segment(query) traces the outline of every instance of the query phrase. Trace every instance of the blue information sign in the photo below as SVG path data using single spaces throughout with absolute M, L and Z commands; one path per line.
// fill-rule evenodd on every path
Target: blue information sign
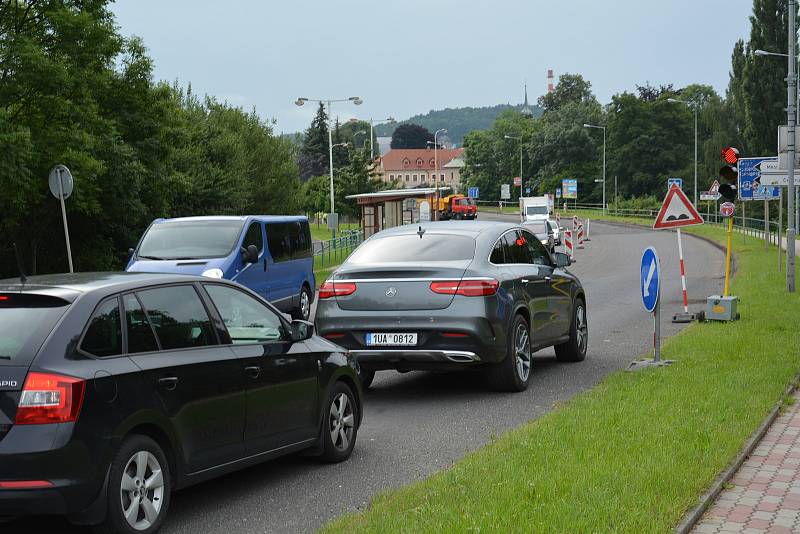
M 650 312 L 654 311 L 658 300 L 660 287 L 660 265 L 656 250 L 652 247 L 648 247 L 644 252 L 641 260 L 640 277 L 640 287 L 643 305 L 646 311 Z
M 562 197 L 565 199 L 577 199 L 578 189 L 577 179 L 562 179 Z
M 477 187 L 469 187 L 468 190 L 468 196 L 471 198 L 476 199 L 474 198 L 479 198 L 479 188 Z
M 668 180 L 667 184 L 668 190 L 672 188 L 675 184 L 677 187 L 682 189 L 683 183 L 683 179 L 681 178 L 668 178 Z
M 780 196 L 780 188 L 777 186 L 760 186 L 760 171 L 757 166 L 764 161 L 776 161 L 777 157 L 760 157 L 758 158 L 740 158 L 738 162 L 738 198 L 743 201 L 768 199 L 766 200 L 778 199 Z
M 555 191 L 555 197 L 559 199 L 562 197 L 562 191 L 560 187 L 557 187 Z

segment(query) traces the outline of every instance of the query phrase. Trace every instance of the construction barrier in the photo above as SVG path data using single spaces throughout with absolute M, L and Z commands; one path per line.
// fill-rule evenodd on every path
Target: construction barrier
M 574 260 L 573 231 L 566 229 L 568 230 L 564 230 L 564 240 L 563 240 L 565 248 L 565 253 L 570 256 L 571 259 Z
M 577 242 L 577 246 L 576 248 L 580 249 L 584 249 L 584 232 L 583 223 L 579 223 L 578 226 L 576 242 Z

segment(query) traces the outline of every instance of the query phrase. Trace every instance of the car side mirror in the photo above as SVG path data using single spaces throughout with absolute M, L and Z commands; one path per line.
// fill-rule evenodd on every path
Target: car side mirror
M 135 250 L 134 248 L 130 248 L 129 247 L 128 252 L 129 257 L 132 257 L 134 254 Z
M 570 266 L 572 263 L 570 256 L 564 253 L 560 252 L 554 252 L 554 258 L 557 267 L 561 268 Z
M 242 247 L 242 252 L 243 262 L 253 264 L 258 261 L 258 250 L 255 245 L 250 245 L 246 247 L 247 248 Z
M 311 322 L 300 320 L 293 320 L 291 324 L 291 341 L 302 341 L 310 339 L 314 334 L 314 326 Z

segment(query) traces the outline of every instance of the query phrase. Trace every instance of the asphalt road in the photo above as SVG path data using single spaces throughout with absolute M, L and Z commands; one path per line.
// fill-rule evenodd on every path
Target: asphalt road
M 680 327 L 669 322 L 672 314 L 682 310 L 676 235 L 672 233 L 592 223 L 590 241 L 577 254 L 577 262 L 569 269 L 579 276 L 586 289 L 590 339 L 587 360 L 577 364 L 558 364 L 551 349 L 536 353 L 531 384 L 526 393 L 502 394 L 489 391 L 478 375 L 465 373 L 450 374 L 379 372 L 371 389 L 366 394 L 365 419 L 351 460 L 339 465 L 324 465 L 304 456 L 281 459 L 190 488 L 174 496 L 169 516 L 162 531 L 166 534 L 189 533 L 277 533 L 310 532 L 336 516 L 366 507 L 372 496 L 444 469 L 468 452 L 482 446 L 495 436 L 547 413 L 553 405 L 597 384 L 606 374 L 624 367 L 634 358 L 652 348 L 652 317 L 643 311 L 638 286 L 640 256 L 645 246 L 657 247 L 663 271 L 662 330 L 664 337 L 676 333 Z M 685 234 L 683 241 L 691 309 L 703 309 L 706 296 L 722 291 L 724 254 L 714 246 Z M 29 519 L 2 528 L 4 532 L 76 532 L 61 520 Z

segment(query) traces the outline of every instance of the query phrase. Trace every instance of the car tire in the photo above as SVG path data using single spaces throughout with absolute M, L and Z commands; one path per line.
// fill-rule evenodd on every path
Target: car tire
M 171 478 L 167 458 L 159 445 L 151 438 L 141 435 L 130 435 L 123 441 L 112 462 L 109 475 L 106 516 L 104 522 L 95 528 L 96 532 L 103 534 L 119 533 L 142 534 L 152 534 L 159 530 L 167 514 L 171 496 Z
M 373 382 L 375 377 L 376 372 L 375 370 L 365 369 L 361 366 L 359 373 L 359 377 L 361 381 L 362 387 L 365 390 L 369 389 Z
M 559 362 L 579 362 L 585 360 L 588 344 L 588 323 L 585 302 L 581 297 L 575 299 L 570 327 L 569 340 L 562 344 L 554 346 L 556 357 Z
M 300 301 L 298 307 L 291 311 L 291 317 L 296 320 L 301 320 L 308 321 L 310 317 L 312 297 L 308 286 L 304 285 L 300 294 Z
M 509 332 L 507 354 L 503 361 L 493 365 L 489 370 L 488 379 L 492 388 L 498 391 L 519 392 L 523 391 L 527 388 L 530 381 L 532 362 L 532 354 L 530 338 L 530 329 L 527 321 L 520 315 L 516 315 Z
M 323 447 L 323 452 L 320 457 L 324 462 L 337 463 L 348 459 L 351 454 L 357 438 L 359 416 L 358 407 L 352 390 L 344 383 L 340 381 L 335 383 L 324 406 L 322 429 Z

